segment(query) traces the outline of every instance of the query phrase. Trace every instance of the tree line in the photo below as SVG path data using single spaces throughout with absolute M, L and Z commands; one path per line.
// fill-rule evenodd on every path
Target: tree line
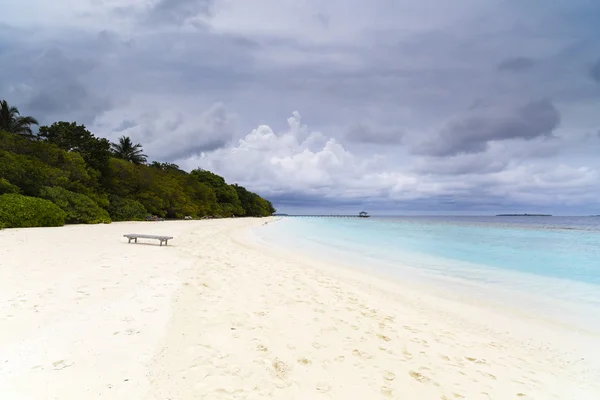
M 210 217 L 260 217 L 272 215 L 275 211 L 271 202 L 237 184 L 228 184 L 223 177 L 203 169 L 196 169 L 188 173 L 175 164 L 155 161 L 148 163 L 141 144 L 133 142 L 129 137 L 123 136 L 115 143 L 92 134 L 86 127 L 75 122 L 56 122 L 48 126 L 40 126 L 37 134 L 33 133 L 32 126 L 39 123 L 34 117 L 19 115 L 19 110 L 3 100 L 0 104 L 0 227 L 59 226 L 65 223 L 107 223 L 113 221 L 144 220 L 151 216 L 171 219 Z

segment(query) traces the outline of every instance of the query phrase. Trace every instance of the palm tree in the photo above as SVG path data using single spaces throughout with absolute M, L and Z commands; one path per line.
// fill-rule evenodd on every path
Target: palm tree
M 8 104 L 6 100 L 2 100 L 0 103 L 0 130 L 15 134 L 18 134 L 31 136 L 32 134 L 31 125 L 39 125 L 38 121 L 34 118 L 30 116 L 21 116 L 17 108 Z
M 125 136 L 119 138 L 119 143 L 112 143 L 111 147 L 113 155 L 117 157 L 136 164 L 142 164 L 146 162 L 147 156 L 143 154 L 142 145 L 138 143 L 134 145 L 130 138 Z

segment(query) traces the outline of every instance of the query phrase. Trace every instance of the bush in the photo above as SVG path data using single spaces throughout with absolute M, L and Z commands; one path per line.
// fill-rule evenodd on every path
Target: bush
M 19 193 L 20 191 L 19 187 L 10 183 L 7 179 L 3 178 L 0 178 L 0 196 L 1 194 L 14 193 Z
M 25 196 L 18 194 L 5 194 L 0 196 L 0 228 L 42 227 L 50 227 L 61 226 L 65 224 L 66 213 L 60 208 L 50 201 L 42 199 Z
M 107 211 L 103 209 L 95 202 L 86 195 L 69 191 L 61 187 L 45 187 L 41 189 L 40 197 L 51 201 L 66 212 L 66 219 L 67 223 L 82 223 L 86 224 L 109 223 L 112 222 Z
M 121 198 L 122 197 L 112 196 L 108 210 L 110 217 L 115 221 L 138 221 L 145 220 L 148 213 L 145 207 L 139 202 L 134 200 Z

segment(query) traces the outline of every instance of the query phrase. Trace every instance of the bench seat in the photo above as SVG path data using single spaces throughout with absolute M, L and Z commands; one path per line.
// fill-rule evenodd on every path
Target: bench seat
M 173 239 L 173 237 L 167 236 L 152 235 L 142 234 L 125 234 L 124 237 L 128 238 L 128 243 L 132 243 L 131 242 L 133 239 L 136 244 L 138 238 L 149 239 L 156 239 L 160 241 L 160 246 L 162 246 L 164 241 L 165 246 L 166 245 L 168 244 L 168 240 Z

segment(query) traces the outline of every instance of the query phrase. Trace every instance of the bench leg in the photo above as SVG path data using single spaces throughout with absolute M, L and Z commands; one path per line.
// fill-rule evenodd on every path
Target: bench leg
M 137 236 L 135 239 L 135 243 L 137 243 Z
M 131 243 L 132 238 L 128 238 L 128 243 Z

